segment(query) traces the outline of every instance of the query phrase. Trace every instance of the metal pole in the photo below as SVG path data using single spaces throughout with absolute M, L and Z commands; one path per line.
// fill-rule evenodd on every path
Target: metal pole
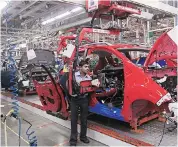
M 177 26 L 178 24 L 178 16 L 177 14 L 174 18 L 174 26 Z
M 174 20 L 174 26 L 177 26 L 178 24 L 178 15 L 175 15 Z M 173 6 L 177 8 L 178 6 L 176 6 L 176 2 L 178 1 L 174 0 L 176 1 L 173 1 Z
M 118 36 L 119 42 L 122 42 L 122 38 L 123 32 L 120 32 L 120 35 Z M 118 22 L 121 29 L 122 27 L 122 20 L 118 19 Z M 128 18 L 127 17 L 127 19 L 128 19 Z
M 136 29 L 136 43 L 135 41 L 136 45 L 138 43 L 140 43 L 139 40 L 139 26 L 137 26 Z
M 150 40 L 149 36 L 150 28 L 150 21 L 146 21 L 146 38 L 147 36 L 146 43 L 148 45 L 150 45 Z M 145 11 L 149 13 L 149 9 L 148 9 Z
M 149 32 L 156 32 L 166 30 L 172 29 L 174 27 L 167 27 L 165 28 L 152 30 L 149 30 Z

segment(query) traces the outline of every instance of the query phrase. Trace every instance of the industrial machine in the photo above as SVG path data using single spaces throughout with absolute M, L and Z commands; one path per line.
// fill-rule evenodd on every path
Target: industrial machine
M 58 51 L 63 56 L 65 56 L 65 63 L 68 69 L 67 73 L 60 72 L 59 77 L 67 77 L 62 82 L 59 80 L 55 80 L 48 70 L 43 65 L 42 67 L 46 70 L 49 75 L 50 79 L 41 84 L 35 80 L 34 83 L 41 102 L 45 110 L 50 114 L 66 119 L 69 117 L 69 111 L 67 105 L 70 101 L 70 97 L 75 97 L 79 94 L 83 94 L 87 92 L 91 93 L 91 98 L 89 107 L 89 111 L 100 115 L 119 120 L 129 123 L 131 127 L 135 130 L 142 124 L 153 119 L 160 117 L 160 113 L 165 110 L 168 111 L 168 104 L 173 101 L 169 92 L 164 89 L 143 71 L 143 69 L 133 64 L 127 57 L 117 50 L 111 45 L 100 42 L 103 37 L 108 38 L 113 35 L 119 35 L 124 29 L 118 27 L 118 24 L 114 25 L 115 23 L 112 23 L 107 29 L 102 29 L 96 28 L 92 25 L 90 27 L 82 27 L 78 29 L 76 34 L 67 37 L 61 36 Z M 94 19 L 94 18 L 99 17 L 110 19 L 114 22 L 116 18 L 126 18 L 128 15 L 133 13 L 140 14 L 140 11 L 133 8 L 134 6 L 124 2 L 117 2 L 111 3 L 111 1 L 99 1 L 98 7 L 104 11 L 96 11 L 92 20 L 91 24 L 93 24 Z M 80 55 L 84 58 L 90 57 L 94 57 L 98 60 L 92 70 L 93 74 L 92 76 L 94 80 L 98 79 L 100 83 L 100 87 L 93 86 L 92 81 L 81 82 L 79 87 L 76 85 L 74 74 L 78 69 L 78 64 Z M 114 62 L 115 57 L 119 61 L 118 63 Z M 83 54 L 79 53 L 82 49 Z
M 158 118 L 163 110 L 168 108 L 168 104 L 172 99 L 169 93 L 155 82 L 148 76 L 144 73 L 142 69 L 131 63 L 129 59 L 124 56 L 123 54 L 112 47 L 107 45 L 102 45 L 102 43 L 87 45 L 85 47 L 84 57 L 91 56 L 98 56 L 98 62 L 93 70 L 94 74 L 93 77 L 99 79 L 100 83 L 100 87 L 98 88 L 91 86 L 91 80 L 86 83 L 81 83 L 80 89 L 78 92 L 84 93 L 85 92 L 91 92 L 90 112 L 102 115 L 107 117 L 129 122 L 133 129 L 137 129 L 137 127 L 143 123 L 155 118 Z M 69 43 L 66 51 L 65 49 L 64 52 L 69 53 L 69 49 L 71 51 L 67 61 L 69 65 L 69 72 L 65 74 L 68 77 L 65 84 L 59 83 L 51 77 L 51 81 L 44 84 L 41 84 L 36 81 L 36 87 L 40 100 L 46 111 L 51 111 L 57 115 L 67 119 L 69 115 L 67 110 L 67 106 L 65 97 L 69 96 L 67 100 L 70 104 L 70 96 L 76 96 L 76 84 L 72 82 L 76 80 L 73 79 L 73 74 L 77 69 L 76 65 L 75 65 L 78 60 L 78 50 L 74 47 L 72 52 Z M 79 43 L 81 43 L 86 34 L 94 31 L 101 32 L 105 34 L 109 35 L 113 33 L 113 31 L 105 30 L 103 32 L 99 29 L 87 28 L 83 28 L 77 38 L 79 38 Z M 114 62 L 114 58 L 118 58 L 121 62 L 117 64 Z M 73 40 L 75 38 L 69 37 Z M 115 34 L 118 31 L 114 31 Z

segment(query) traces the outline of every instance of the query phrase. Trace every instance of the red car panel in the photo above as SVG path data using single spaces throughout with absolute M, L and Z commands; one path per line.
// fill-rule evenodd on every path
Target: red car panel
M 178 26 L 177 26 L 168 32 L 163 33 L 157 40 L 153 46 L 145 62 L 145 65 L 143 66 L 147 66 L 146 67 L 156 61 L 162 60 L 165 59 L 177 59 L 177 54 L 178 42 L 176 42 L 177 40 L 176 41 L 172 39 L 172 37 L 176 38 L 176 36 L 171 36 L 173 32 L 178 32 Z

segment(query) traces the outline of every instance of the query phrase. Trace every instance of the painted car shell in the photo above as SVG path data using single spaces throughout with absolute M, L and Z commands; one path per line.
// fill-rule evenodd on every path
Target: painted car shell
M 132 111 L 131 106 L 135 100 L 145 100 L 149 101 L 154 104 L 156 104 L 159 99 L 165 95 L 166 95 L 167 91 L 165 90 L 157 84 L 148 76 L 147 76 L 141 68 L 139 68 L 135 65 L 121 53 L 113 48 L 109 46 L 93 46 L 95 47 L 90 47 L 89 51 L 100 50 L 101 50 L 109 52 L 112 54 L 116 55 L 118 58 L 122 59 L 124 67 L 124 78 L 125 83 L 124 94 L 124 103 L 121 113 L 124 119 L 124 121 L 127 121 L 128 122 L 132 120 Z M 97 104 L 97 101 L 92 101 L 93 104 L 91 105 Z

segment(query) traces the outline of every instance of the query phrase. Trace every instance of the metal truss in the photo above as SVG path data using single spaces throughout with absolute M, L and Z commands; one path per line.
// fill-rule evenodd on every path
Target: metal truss
M 84 12 L 76 14 L 67 18 L 61 20 L 57 20 L 45 26 L 41 25 L 42 20 L 48 19 L 49 17 L 53 17 L 59 14 L 63 13 L 69 9 L 79 6 L 85 7 L 85 1 L 64 0 L 54 1 L 40 1 L 37 0 L 28 2 L 22 1 L 18 1 L 14 3 L 10 2 L 8 6 L 7 13 L 9 16 L 8 21 L 14 21 L 18 20 L 21 26 L 13 26 L 16 28 L 7 27 L 1 27 L 1 50 L 6 49 L 6 45 L 7 39 L 10 39 L 11 44 L 15 44 L 18 46 L 19 44 L 28 42 L 27 45 L 28 48 L 39 48 L 43 49 L 56 50 L 58 41 L 59 34 L 58 32 L 72 27 L 79 26 L 83 24 L 89 24 L 92 18 L 88 18 L 88 14 Z M 129 28 L 129 31 L 121 32 L 120 42 L 129 42 L 135 44 L 142 44 L 147 46 L 151 46 L 160 35 L 166 30 L 174 26 L 174 16 L 176 11 L 177 13 L 177 8 L 170 6 L 161 2 L 153 0 L 160 3 L 165 6 L 166 5 L 166 10 L 158 9 L 157 6 L 152 6 L 144 0 L 137 2 L 139 0 L 128 0 L 135 3 L 136 3 L 138 8 L 143 11 L 141 16 L 133 15 L 125 20 L 122 21 L 122 26 Z M 169 16 L 165 18 L 152 19 L 151 18 L 160 14 L 165 14 Z M 150 32 L 154 32 L 154 37 L 149 37 Z M 5 15 L 5 9 L 3 9 L 2 14 L 3 19 Z M 20 51 L 26 51 L 26 48 L 21 48 Z M 171 9 L 167 11 L 168 6 Z

